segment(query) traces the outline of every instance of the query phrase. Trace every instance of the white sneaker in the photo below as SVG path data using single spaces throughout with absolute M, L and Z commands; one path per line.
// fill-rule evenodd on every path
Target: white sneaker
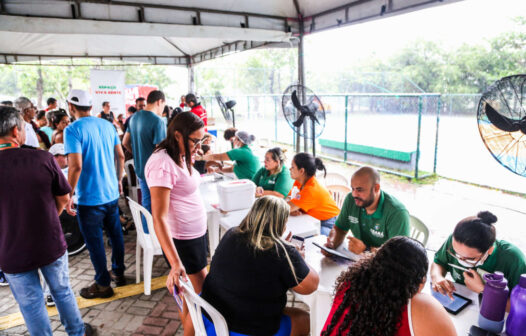
M 8 283 L 6 278 L 3 272 L 0 271 L 0 287 L 5 286 L 9 286 L 9 283 Z
M 47 295 L 46 300 L 46 305 L 49 307 L 55 306 L 55 303 L 51 295 Z

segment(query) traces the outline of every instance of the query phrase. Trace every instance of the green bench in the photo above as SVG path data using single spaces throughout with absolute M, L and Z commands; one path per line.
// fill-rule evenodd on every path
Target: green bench
M 413 170 L 416 164 L 416 151 L 405 151 L 382 148 L 352 143 L 347 143 L 347 158 L 350 160 L 367 163 L 399 170 Z M 319 143 L 322 147 L 322 151 L 328 154 L 344 157 L 345 143 L 339 141 L 324 139 L 319 139 Z

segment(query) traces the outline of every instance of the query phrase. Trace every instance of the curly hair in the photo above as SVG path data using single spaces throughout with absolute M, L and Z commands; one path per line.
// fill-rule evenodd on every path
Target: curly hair
M 421 243 L 411 238 L 399 236 L 390 239 L 374 254 L 369 255 L 352 266 L 341 274 L 337 280 L 335 292 L 345 290 L 342 302 L 334 313 L 327 328 L 321 336 L 327 336 L 336 331 L 338 335 L 344 335 L 346 330 L 349 330 L 347 335 L 359 335 L 392 336 L 396 334 L 400 326 L 403 309 L 411 298 L 418 292 L 419 287 L 427 273 L 428 263 L 425 249 Z M 345 314 L 342 321 L 341 316 Z

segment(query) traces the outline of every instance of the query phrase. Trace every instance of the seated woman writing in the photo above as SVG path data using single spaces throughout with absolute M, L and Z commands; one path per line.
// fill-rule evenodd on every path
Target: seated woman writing
M 430 295 L 421 292 L 426 283 L 426 275 L 428 267 L 428 262 L 425 249 L 421 243 L 408 237 L 400 236 L 389 239 L 375 254 L 369 254 L 340 275 L 337 281 L 334 302 L 321 335 L 326 336 L 354 335 L 431 336 L 438 335 L 445 336 L 456 335 L 456 330 L 445 309 Z
M 321 221 L 321 234 L 328 235 L 333 226 L 340 211 L 327 189 L 319 183 L 315 176 L 316 170 L 324 170 L 326 175 L 326 169 L 321 159 L 313 157 L 310 153 L 299 153 L 294 156 L 291 165 L 290 172 L 291 178 L 295 180 L 293 187 L 289 194 L 290 198 L 289 204 L 291 208 L 291 215 L 298 215 L 303 212 Z
M 226 321 L 231 335 L 307 335 L 309 331 L 309 317 L 307 312 L 297 308 L 285 308 L 289 289 L 301 294 L 310 294 L 317 289 L 319 280 L 318 274 L 307 265 L 296 248 L 282 238 L 286 228 L 286 224 L 289 214 L 289 207 L 283 199 L 271 196 L 264 196 L 256 200 L 250 211 L 239 226 L 228 231 L 218 245 L 210 266 L 210 271 L 204 282 L 202 297 L 222 314 Z M 216 335 L 212 323 L 203 315 L 207 335 Z M 185 331 L 192 327 L 190 319 L 185 320 Z
M 235 161 L 234 166 L 228 167 L 223 167 L 223 165 L 217 162 L 207 163 L 207 168 L 215 165 L 219 171 L 226 172 L 231 172 L 233 171 L 238 179 L 252 179 L 260 167 L 260 163 L 258 157 L 255 156 L 249 146 L 255 139 L 255 136 L 243 131 L 237 131 L 233 143 L 235 148 L 225 153 L 203 155 L 199 160 L 212 161 L 225 161 L 230 160 Z
M 268 150 L 265 156 L 264 166 L 256 173 L 252 180 L 257 185 L 256 196 L 259 197 L 266 195 L 271 195 L 282 198 L 286 197 L 291 189 L 293 182 L 290 176 L 290 172 L 284 164 L 285 158 L 282 150 L 278 147 Z
M 521 274 L 526 273 L 526 260 L 524 254 L 515 246 L 503 240 L 497 240 L 495 226 L 497 217 L 488 211 L 478 212 L 477 216 L 468 217 L 460 221 L 456 226 L 453 233 L 436 253 L 430 274 L 432 281 L 432 286 L 434 290 L 450 296 L 455 289 L 454 283 L 444 278 L 449 271 L 455 283 L 465 284 L 471 290 L 477 293 L 481 293 L 485 287 L 481 276 L 486 273 L 502 272 L 507 280 L 510 293 L 518 283 Z

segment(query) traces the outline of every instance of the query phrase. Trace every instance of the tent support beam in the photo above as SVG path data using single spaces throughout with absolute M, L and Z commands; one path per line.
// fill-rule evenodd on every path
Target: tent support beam
M 188 90 L 187 92 L 191 93 L 195 93 L 195 75 L 194 68 L 193 64 L 189 61 L 187 68 L 188 72 Z

